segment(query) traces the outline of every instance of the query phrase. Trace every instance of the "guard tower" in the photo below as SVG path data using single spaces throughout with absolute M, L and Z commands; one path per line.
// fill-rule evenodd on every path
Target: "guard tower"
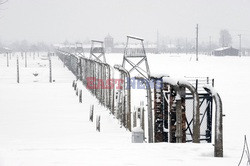
M 127 36 L 127 41 L 126 46 L 124 52 L 122 67 L 127 69 L 129 73 L 130 73 L 135 70 L 143 77 L 146 79 L 149 79 L 150 73 L 150 71 L 147 59 L 146 52 L 144 46 L 143 39 L 135 37 L 129 36 Z M 127 67 L 125 67 L 126 65 L 127 62 L 130 65 Z
M 92 40 L 91 43 L 92 41 L 90 52 L 90 59 L 94 59 L 100 62 L 102 62 L 106 63 L 105 53 L 104 48 L 104 43 L 102 41 Z
M 82 57 L 85 57 L 84 52 L 83 46 L 82 43 L 77 42 L 75 48 L 76 46 L 75 51 L 75 55 Z

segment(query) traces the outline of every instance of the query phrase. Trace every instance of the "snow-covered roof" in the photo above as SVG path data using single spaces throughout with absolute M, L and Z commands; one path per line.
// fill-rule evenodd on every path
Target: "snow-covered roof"
M 226 50 L 232 48 L 232 47 L 222 47 L 214 50 L 215 51 L 221 51 Z M 233 49 L 234 49 L 235 48 L 233 48 Z

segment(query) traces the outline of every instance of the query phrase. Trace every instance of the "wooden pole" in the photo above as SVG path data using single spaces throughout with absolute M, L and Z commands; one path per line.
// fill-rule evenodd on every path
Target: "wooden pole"
M 27 52 L 25 52 L 25 67 L 27 67 Z
M 239 36 L 239 56 L 240 58 L 242 53 L 241 46 L 241 34 L 237 35 Z
M 49 58 L 49 74 L 50 74 L 49 78 L 49 82 L 52 83 L 52 69 L 51 58 L 50 53 L 48 54 Z M 33 54 L 33 56 L 34 56 L 34 55 Z
M 199 30 L 198 25 L 197 23 L 196 30 L 196 61 L 198 61 L 198 28 Z
M 20 80 L 19 79 L 19 58 L 17 54 L 17 82 L 18 84 Z
M 188 51 L 186 50 L 188 50 L 187 46 L 188 48 L 187 43 L 187 37 L 185 42 L 186 52 L 186 56 Z
M 8 52 L 6 53 L 7 57 L 7 67 L 9 67 L 9 57 Z
M 213 55 L 212 54 L 211 41 L 211 36 L 209 36 L 209 55 Z

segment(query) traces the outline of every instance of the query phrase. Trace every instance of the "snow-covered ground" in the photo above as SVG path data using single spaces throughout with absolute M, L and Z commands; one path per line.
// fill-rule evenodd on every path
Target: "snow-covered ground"
M 250 57 L 220 57 L 200 56 L 199 62 L 195 62 L 194 55 L 191 59 L 189 55 L 159 55 L 149 54 L 148 58 L 151 71 L 165 73 L 175 78 L 181 78 L 184 76 L 207 76 L 215 78 L 215 87 L 221 96 L 226 117 L 224 117 L 224 158 L 213 158 L 213 144 L 191 144 L 193 143 L 179 144 L 162 143 L 150 144 L 146 143 L 140 144 L 135 144 L 131 143 L 131 134 L 123 128 L 120 128 L 119 124 L 107 110 L 99 105 L 96 99 L 83 87 L 83 103 L 79 103 L 71 82 L 75 79 L 72 73 L 66 69 L 57 57 L 52 57 L 53 75 L 54 83 L 49 83 L 49 76 L 48 61 L 41 56 L 46 57 L 46 53 L 41 53 L 39 57 L 28 56 L 28 67 L 24 68 L 24 59 L 20 58 L 20 84 L 16 84 L 16 59 L 14 56 L 10 61 L 10 67 L 6 68 L 6 57 L 0 54 L 0 166 L 52 166 L 113 165 L 174 165 L 179 166 L 188 165 L 192 166 L 209 165 L 237 165 L 241 155 L 243 143 L 243 139 L 244 133 L 250 137 L 250 123 L 248 116 L 250 111 L 247 106 L 250 94 L 250 89 L 248 88 L 250 71 Z M 95 107 L 95 115 L 101 115 L 101 133 L 97 132 L 95 128 L 95 122 L 89 122 L 89 108 L 93 103 Z M 106 57 L 109 64 L 121 64 L 122 60 L 122 55 L 116 54 L 107 54 Z M 132 97 L 135 103 L 131 106 L 138 105 L 139 100 Z M 36 78 L 32 73 L 40 73 Z

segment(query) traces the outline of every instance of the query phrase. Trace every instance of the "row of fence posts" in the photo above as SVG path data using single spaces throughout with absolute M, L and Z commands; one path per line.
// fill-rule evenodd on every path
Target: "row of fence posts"
M 58 57 L 62 60 L 64 65 L 75 75 L 77 80 L 81 80 L 83 84 L 98 100 L 100 104 L 109 109 L 112 114 L 119 120 L 122 126 L 131 131 L 131 122 L 130 99 L 130 93 L 129 89 L 126 95 L 125 93 L 126 89 L 118 89 L 124 92 L 121 92 L 124 94 L 120 100 L 123 103 L 118 103 L 116 110 L 115 107 L 115 88 L 114 84 L 110 82 L 114 77 L 114 69 L 109 65 L 105 63 L 91 59 L 88 59 L 83 57 L 79 57 L 73 54 L 64 51 L 58 50 L 57 53 Z M 120 73 L 123 80 L 127 80 L 124 78 L 128 77 L 128 73 L 121 70 L 118 70 Z M 126 83 L 123 83 L 124 88 Z
M 74 55 L 68 55 L 64 53 L 58 53 L 59 56 L 61 60 L 63 60 L 64 64 L 75 74 L 76 78 L 82 81 L 83 85 L 87 87 L 87 88 L 98 100 L 100 104 L 108 108 L 113 112 L 114 106 L 114 101 L 113 97 L 114 91 L 113 89 L 109 87 L 105 87 L 105 81 L 111 79 L 111 69 L 109 65 L 104 63 L 84 58 L 78 58 L 78 61 L 74 61 L 75 57 Z M 92 79 L 90 80 L 89 81 L 92 84 L 88 84 L 88 80 L 88 79 Z
M 51 83 L 53 82 L 52 77 L 52 69 L 51 56 L 55 54 L 54 53 L 50 53 L 49 51 L 48 55 L 49 65 L 49 82 Z M 17 54 L 16 58 L 17 74 L 17 83 L 20 83 L 20 64 L 19 57 Z M 3 55 L 5 55 L 7 59 L 7 67 L 11 66 L 10 65 L 9 60 L 10 60 L 12 56 L 14 56 L 15 53 L 11 53 L 7 52 Z M 26 69 L 28 65 L 27 60 L 27 52 L 21 52 L 21 56 L 23 60 L 24 58 L 25 62 L 25 67 Z M 33 59 L 35 59 L 35 51 L 33 54 Z M 39 51 L 37 54 L 38 58 L 40 54 L 39 55 Z M 31 53 L 30 51 L 30 55 L 31 57 Z M 24 53 L 24 57 L 23 55 Z
M 68 55 L 64 53 L 57 53 L 60 58 L 69 69 L 75 74 L 76 78 L 82 81 L 83 85 L 87 87 L 87 88 L 98 100 L 100 104 L 108 108 L 113 112 L 114 106 L 114 101 L 113 97 L 114 91 L 113 89 L 109 87 L 105 87 L 105 81 L 111 79 L 111 67 L 107 64 L 89 59 L 83 58 L 78 58 L 77 62 L 75 59 L 76 57 L 73 55 Z M 94 84 L 91 84 L 91 85 L 87 83 L 87 79 L 91 79 L 90 82 Z
M 115 93 L 115 87 L 113 87 L 110 84 L 109 87 L 105 87 L 106 81 L 114 78 L 114 71 L 112 67 L 105 63 L 82 57 L 79 57 L 73 54 L 60 50 L 58 50 L 57 53 L 58 57 L 62 60 L 63 64 L 75 75 L 77 80 L 81 80 L 84 86 L 98 99 L 99 103 L 109 109 L 112 114 L 119 120 L 120 124 L 130 131 L 132 131 L 131 118 L 131 95 L 130 88 L 126 89 L 127 88 L 117 89 L 116 94 Z M 124 82 L 120 82 L 123 87 L 130 87 L 130 75 L 128 71 L 119 65 L 115 65 L 113 68 L 120 72 L 120 81 L 124 79 Z M 149 129 L 149 142 L 152 143 L 153 141 L 152 113 L 151 110 L 152 109 L 151 102 L 151 98 L 152 97 L 148 97 L 150 106 L 148 106 L 149 118 L 149 123 L 148 121 Z M 146 96 L 151 96 L 151 92 L 149 89 L 149 94 Z M 116 109 L 115 106 L 115 97 L 116 99 Z M 149 86 L 146 81 L 146 86 L 150 87 Z
M 6 65 L 7 63 L 7 67 L 10 67 L 10 61 L 12 57 L 12 55 L 13 57 L 15 53 L 13 52 L 7 52 L 3 55 L 6 56 L 6 61 L 7 59 L 6 63 L 7 61 Z M 28 64 L 27 55 L 29 53 L 25 52 L 21 52 L 21 56 L 23 60 L 24 59 L 25 62 L 24 65 L 27 69 L 28 66 Z M 33 56 L 33 60 L 35 60 L 35 52 L 33 52 Z M 37 55 L 39 58 L 40 53 L 38 51 Z M 32 53 L 32 52 L 30 52 L 30 57 Z
M 102 116 L 98 115 L 96 117 L 96 131 L 100 132 L 101 130 L 101 117 Z M 90 112 L 89 119 L 92 123 L 94 120 L 94 105 L 91 105 L 90 108 Z
M 73 89 L 75 90 L 76 96 L 78 96 L 79 102 L 80 103 L 82 103 L 82 89 L 79 89 L 77 85 L 77 82 L 74 80 L 72 84 Z M 102 116 L 98 115 L 96 117 L 96 129 L 99 133 L 101 128 L 100 125 L 101 127 L 101 121 L 100 123 L 101 119 L 101 117 Z M 92 105 L 91 104 L 90 109 L 89 121 L 93 122 L 94 118 L 94 105 Z
M 108 88 L 104 88 L 104 81 L 105 81 L 111 78 L 111 67 L 107 64 L 97 61 L 81 57 L 80 57 L 76 63 L 75 60 L 76 56 L 68 53 L 64 53 L 61 51 L 57 54 L 67 67 L 76 75 L 77 79 L 81 79 L 83 83 L 98 100 L 101 104 L 110 109 L 111 113 L 115 115 L 120 121 L 123 126 L 131 131 L 131 125 L 130 118 L 131 114 L 130 110 L 124 108 L 130 108 L 130 92 L 125 92 L 124 88 L 117 92 L 123 94 L 118 96 L 122 98 L 117 99 L 117 108 L 115 113 L 114 106 L 114 99 L 115 95 L 114 93 L 114 89 Z M 222 103 L 220 99 L 218 93 L 212 95 L 216 101 L 216 108 L 215 131 L 215 157 L 223 157 L 222 127 Z M 185 87 L 190 90 L 194 97 L 193 110 L 194 119 L 193 124 L 193 133 L 194 131 L 193 140 L 194 143 L 200 143 L 200 128 L 199 121 L 200 123 L 199 104 L 199 98 L 195 88 L 189 83 L 185 82 L 179 81 L 177 86 Z M 121 79 L 127 80 L 123 78 L 130 78 L 130 75 L 120 66 L 114 66 L 114 68 L 120 71 L 121 75 Z M 181 128 L 180 123 L 182 119 L 180 116 L 176 118 L 178 122 L 177 127 L 177 142 L 181 142 L 181 130 L 178 128 Z M 89 83 L 88 78 L 92 78 L 93 83 L 99 82 L 98 84 L 91 88 L 88 84 Z M 148 99 L 151 94 L 151 91 L 147 91 Z M 136 121 L 137 120 L 133 119 L 133 126 L 136 126 Z M 149 137 L 149 142 L 152 142 L 153 136 Z M 180 103 L 176 103 L 178 108 L 180 107 Z M 127 82 L 128 87 L 130 87 L 130 82 Z M 141 119 L 141 126 L 144 120 L 145 119 Z M 152 123 L 151 124 L 149 120 L 149 129 Z M 211 92 L 208 88 L 204 89 Z M 152 117 L 150 114 L 148 118 Z M 150 101 L 147 103 L 151 103 L 151 99 Z M 147 111 L 151 113 L 151 110 Z M 133 116 L 136 117 L 136 115 Z

